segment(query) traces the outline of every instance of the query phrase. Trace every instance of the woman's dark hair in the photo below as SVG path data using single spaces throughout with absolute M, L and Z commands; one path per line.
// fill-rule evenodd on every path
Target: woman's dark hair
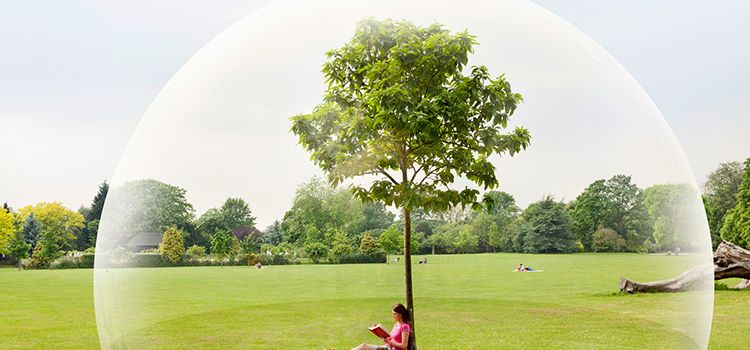
M 410 316 L 409 312 L 406 307 L 402 304 L 398 303 L 393 306 L 392 310 L 397 313 L 401 315 L 402 319 L 402 321 L 406 323 L 410 323 Z

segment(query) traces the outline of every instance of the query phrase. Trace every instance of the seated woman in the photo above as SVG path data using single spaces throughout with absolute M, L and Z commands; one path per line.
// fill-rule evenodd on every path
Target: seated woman
M 392 311 L 392 315 L 395 323 L 389 337 L 385 339 L 385 344 L 381 346 L 363 343 L 351 350 L 398 350 L 407 349 L 409 338 L 411 331 L 409 313 L 405 306 L 399 303 L 393 306 Z

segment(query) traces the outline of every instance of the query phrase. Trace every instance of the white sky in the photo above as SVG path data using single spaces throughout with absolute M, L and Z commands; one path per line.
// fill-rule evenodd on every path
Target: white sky
M 100 181 L 111 178 L 133 130 L 155 97 L 180 67 L 216 35 L 267 1 L 227 1 L 215 2 L 183 1 L 133 1 L 116 4 L 91 1 L 55 2 L 0 2 L 0 149 L 4 150 L 0 168 L 0 199 L 17 208 L 35 202 L 59 200 L 72 209 L 91 202 Z M 635 77 L 665 116 L 682 145 L 698 182 L 720 162 L 743 159 L 750 156 L 748 89 L 750 50 L 750 23 L 743 18 L 750 8 L 745 1 L 636 1 L 620 2 L 540 0 L 536 2 L 572 23 L 604 47 Z M 600 173 L 593 168 L 568 169 L 580 173 L 580 184 L 547 182 L 548 188 L 526 188 L 501 175 L 501 180 L 511 187 L 503 189 L 515 194 L 525 204 L 549 191 L 569 198 L 594 179 L 611 175 L 615 170 Z M 199 212 L 219 204 L 227 195 L 196 187 L 187 189 Z M 256 198 L 269 198 L 267 193 L 253 197 L 242 193 L 265 225 L 276 215 Z M 521 120 L 517 122 L 530 128 L 537 148 L 543 148 L 546 131 L 532 120 Z M 231 170 L 212 168 L 206 173 L 216 181 L 237 176 Z M 303 180 L 313 168 L 306 166 L 290 170 Z M 531 115 L 535 107 L 529 95 L 520 110 Z M 290 107 L 293 113 L 308 111 L 309 100 Z M 480 38 L 486 57 L 493 57 L 491 44 Z M 211 141 L 205 125 L 198 125 L 204 142 Z M 516 89 L 534 90 L 511 78 Z M 164 179 L 183 186 L 191 179 Z M 320 66 L 313 61 L 310 68 L 316 74 Z M 216 133 L 215 145 L 226 133 Z M 235 171 L 246 171 L 245 167 L 238 166 Z M 282 197 L 295 189 L 288 187 Z M 582 123 L 580 128 L 596 127 Z M 236 163 L 247 162 L 241 156 Z

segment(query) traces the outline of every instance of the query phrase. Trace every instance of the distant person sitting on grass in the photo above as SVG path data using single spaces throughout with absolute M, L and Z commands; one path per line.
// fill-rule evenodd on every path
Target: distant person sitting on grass
M 262 266 L 261 262 L 257 262 L 255 265 L 255 266 L 257 269 L 261 269 L 262 267 Z
M 405 306 L 399 303 L 393 306 L 392 311 L 392 316 L 395 321 L 394 326 L 390 332 L 390 336 L 384 339 L 385 344 L 383 345 L 361 344 L 351 350 L 400 350 L 407 349 L 411 330 L 409 313 Z
M 520 265 L 515 269 L 514 268 L 514 272 L 536 272 L 538 271 L 530 267 L 526 267 L 522 264 L 518 264 Z

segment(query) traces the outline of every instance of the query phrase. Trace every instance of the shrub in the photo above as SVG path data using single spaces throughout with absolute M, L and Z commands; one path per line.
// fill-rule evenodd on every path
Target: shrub
M 607 228 L 601 228 L 595 232 L 592 236 L 592 247 L 593 251 L 598 252 L 619 252 L 623 251 L 626 247 L 626 243 L 625 239 L 620 236 L 617 232 L 611 229 Z
M 206 256 L 206 248 L 202 246 L 195 245 L 191 245 L 186 251 L 186 255 L 192 258 L 202 258 Z
M 177 264 L 182 260 L 185 253 L 184 240 L 183 234 L 175 226 L 171 226 L 164 231 L 162 243 L 160 246 L 160 252 L 162 257 L 173 264 Z
M 343 264 L 348 264 L 371 263 L 385 263 L 387 259 L 386 253 L 381 251 L 381 252 L 370 255 L 357 254 L 353 254 L 343 255 L 338 258 L 338 263 Z

